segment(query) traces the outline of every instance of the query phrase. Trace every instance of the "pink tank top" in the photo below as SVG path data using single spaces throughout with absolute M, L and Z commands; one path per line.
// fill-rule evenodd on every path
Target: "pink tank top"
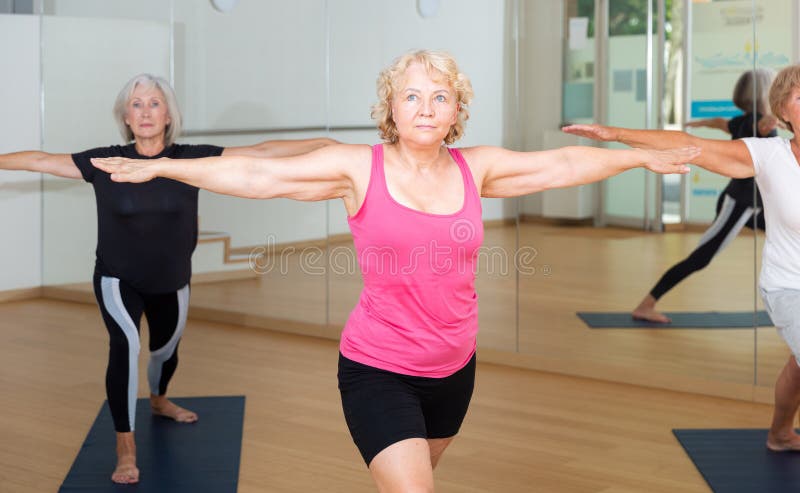
M 477 296 L 474 285 L 477 254 L 483 239 L 482 209 L 479 195 L 466 161 L 457 149 L 447 149 L 460 168 L 464 187 L 464 200 L 462 208 L 454 214 L 431 214 L 407 207 L 395 201 L 389 194 L 384 171 L 383 145 L 372 147 L 371 175 L 364 202 L 359 211 L 348 219 L 355 245 L 364 285 L 358 304 L 351 313 L 342 333 L 340 351 L 347 358 L 366 365 L 402 374 L 438 378 L 451 375 L 467 364 L 475 351 L 478 326 Z

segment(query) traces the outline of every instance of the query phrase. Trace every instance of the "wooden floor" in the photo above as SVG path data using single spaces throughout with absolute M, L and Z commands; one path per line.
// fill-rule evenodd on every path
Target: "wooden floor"
M 479 362 L 475 396 L 460 436 L 448 451 L 436 473 L 438 492 L 676 493 L 710 491 L 671 433 L 671 428 L 764 428 L 770 420 L 769 405 L 694 395 L 531 371 Z M 181 364 L 171 387 L 171 396 L 247 395 L 239 492 L 373 492 L 371 481 L 346 430 L 336 387 L 337 346 L 335 341 L 191 320 L 181 346 Z M 87 304 L 40 300 L 0 304 L 0 491 L 19 493 L 55 492 L 75 457 L 104 399 L 103 382 L 107 337 L 96 308 Z M 144 384 L 139 395 L 146 395 Z
M 617 228 L 565 227 L 532 223 L 487 227 L 476 284 L 479 297 L 480 332 L 477 340 L 485 359 L 545 371 L 770 403 L 773 383 L 789 352 L 772 327 L 753 329 L 588 329 L 576 315 L 577 311 L 630 311 L 668 267 L 685 257 L 698 244 L 701 232 L 647 233 Z M 361 285 L 351 241 L 328 244 L 327 256 L 320 250 L 296 251 L 291 255 L 275 255 L 269 268 L 255 278 L 193 285 L 190 316 L 201 319 L 338 339 L 342 326 L 359 296 Z M 664 295 L 659 307 L 668 311 L 746 311 L 762 306 L 755 289 L 755 264 L 764 238 L 742 233 L 706 267 Z M 514 254 L 524 250 L 529 254 L 528 273 L 518 275 L 514 267 Z M 89 283 L 73 289 L 93 304 Z
M 487 228 L 476 286 L 480 300 L 479 348 L 496 352 L 494 360 L 513 362 L 529 368 L 707 394 L 770 402 L 774 379 L 788 356 L 788 350 L 773 328 L 660 330 L 646 329 L 588 329 L 576 315 L 577 311 L 630 311 L 666 270 L 694 249 L 702 233 L 675 232 L 658 234 L 611 228 L 569 227 L 522 223 L 518 231 L 515 226 Z M 361 285 L 350 243 L 331 245 L 342 269 L 329 269 L 328 276 L 304 274 L 295 256 L 282 272 L 276 269 L 255 279 L 197 285 L 192 290 L 193 313 L 217 320 L 281 329 L 294 328 L 301 332 L 337 339 L 348 314 L 356 302 Z M 664 296 L 659 307 L 668 311 L 747 311 L 761 305 L 755 290 L 755 264 L 763 239 L 742 233 L 705 269 L 695 274 Z M 525 248 L 531 253 L 528 274 L 515 275 L 512 253 Z M 500 265 L 503 252 L 511 264 Z

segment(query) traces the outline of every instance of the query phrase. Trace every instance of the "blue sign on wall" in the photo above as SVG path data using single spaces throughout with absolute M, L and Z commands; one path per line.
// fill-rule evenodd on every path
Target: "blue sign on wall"
M 696 100 L 691 102 L 691 119 L 720 117 L 729 118 L 743 114 L 741 110 L 735 106 L 732 100 L 708 100 L 700 101 Z
M 720 192 L 718 189 L 700 188 L 696 188 L 691 191 L 692 196 L 707 196 L 714 197 L 718 196 Z

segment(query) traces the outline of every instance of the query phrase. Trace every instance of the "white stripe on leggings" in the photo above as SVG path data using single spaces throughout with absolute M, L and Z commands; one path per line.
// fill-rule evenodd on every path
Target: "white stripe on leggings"
M 148 381 L 152 395 L 159 395 L 159 384 L 161 377 L 164 362 L 170 358 L 174 353 L 185 328 L 188 310 L 189 290 L 188 284 L 176 292 L 178 304 L 178 317 L 175 330 L 171 338 L 163 347 L 151 352 L 148 367 Z
M 101 280 L 101 288 L 104 306 L 109 313 L 122 330 L 128 342 L 129 359 L 128 364 L 128 418 L 131 431 L 134 432 L 138 383 L 138 357 L 140 349 L 140 340 L 136 326 L 125 308 L 119 287 L 119 279 L 105 276 Z

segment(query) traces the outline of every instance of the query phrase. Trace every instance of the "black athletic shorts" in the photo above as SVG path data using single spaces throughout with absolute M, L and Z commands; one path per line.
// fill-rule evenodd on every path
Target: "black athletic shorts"
M 376 368 L 347 359 L 340 352 L 338 368 L 338 379 L 344 415 L 353 440 L 368 466 L 377 454 L 390 445 L 409 438 L 435 439 L 455 436 L 459 430 L 467 411 L 474 387 L 476 359 L 474 354 L 468 363 L 454 374 L 443 378 L 433 378 L 404 375 Z

